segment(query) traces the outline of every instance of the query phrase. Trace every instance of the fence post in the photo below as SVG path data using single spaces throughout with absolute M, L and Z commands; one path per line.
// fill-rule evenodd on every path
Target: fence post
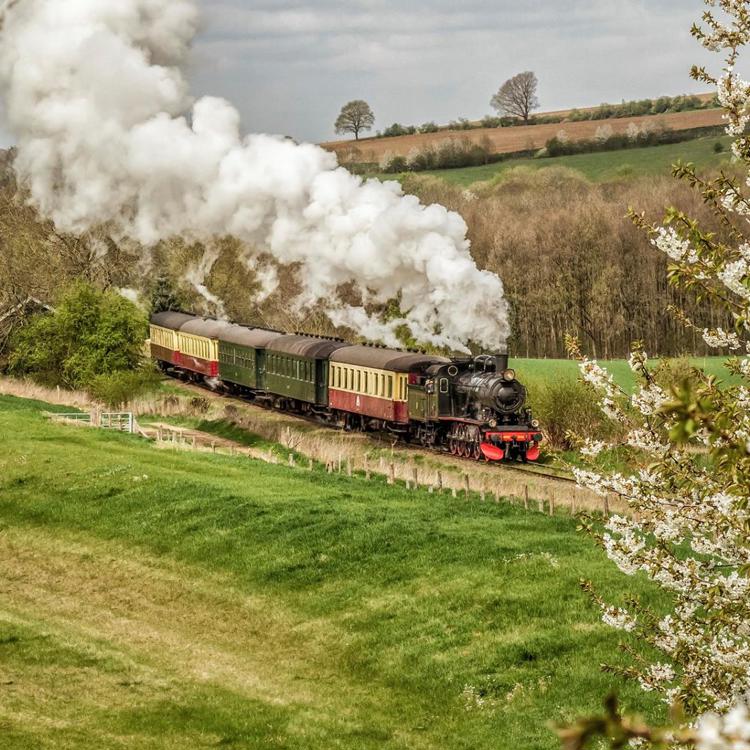
M 415 466 L 412 471 L 413 480 L 413 484 L 415 489 L 418 489 L 419 485 L 418 476 L 418 468 Z
M 549 505 L 549 514 L 550 516 L 554 516 L 555 510 L 555 495 L 554 491 L 553 491 L 550 496 Z
M 443 481 L 442 472 L 438 470 L 437 475 L 437 488 L 440 493 L 442 493 L 443 487 Z
M 451 490 L 453 499 L 457 498 L 457 492 L 455 487 L 454 486 Z
M 495 488 L 494 493 L 494 500 L 496 504 L 500 504 L 500 490 L 497 488 Z
M 525 486 L 524 484 L 524 508 L 527 512 L 529 509 L 529 487 L 527 483 Z
M 352 462 L 350 457 L 347 457 L 346 461 L 347 475 L 350 479 L 352 476 Z
M 314 467 L 314 462 L 312 458 L 310 458 L 309 461 L 308 471 L 312 472 Z
M 538 500 L 538 508 L 539 512 L 544 513 L 544 500 L 541 496 Z
M 609 502 L 609 498 L 608 494 L 605 494 L 603 500 L 603 508 L 605 517 L 609 517 L 610 513 Z
M 294 468 L 295 466 L 295 461 L 294 456 L 291 452 L 288 457 L 288 463 L 290 468 Z
M 466 499 L 468 499 L 470 490 L 470 481 L 468 473 L 464 473 L 464 485 L 465 495 Z
M 211 443 L 211 448 L 213 453 L 216 453 L 216 443 L 217 442 L 213 441 Z
M 389 474 L 387 482 L 389 485 L 393 485 L 395 482 L 395 467 L 394 462 L 390 464 Z
M 480 502 L 484 503 L 486 500 L 486 494 L 484 489 L 483 488 L 480 492 Z
M 365 475 L 365 479 L 369 482 L 371 478 L 371 473 L 369 465 L 369 461 L 366 457 L 365 460 L 364 467 Z

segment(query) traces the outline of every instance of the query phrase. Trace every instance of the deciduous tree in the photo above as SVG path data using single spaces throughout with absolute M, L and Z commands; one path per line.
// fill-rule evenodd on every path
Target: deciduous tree
M 335 125 L 336 133 L 340 134 L 353 133 L 356 140 L 359 140 L 359 136 L 362 131 L 367 131 L 371 129 L 375 121 L 374 113 L 368 103 L 362 100 L 354 100 L 344 105 L 336 121 Z
M 601 394 L 601 409 L 628 429 L 627 442 L 644 467 L 634 474 L 606 474 L 590 469 L 575 469 L 579 483 L 602 494 L 617 493 L 630 503 L 630 515 L 610 518 L 602 532 L 591 526 L 609 556 L 626 575 L 645 574 L 669 594 L 670 612 L 657 612 L 635 599 L 622 603 L 607 602 L 592 592 L 605 622 L 648 644 L 663 655 L 655 662 L 637 655 L 631 667 L 614 670 L 639 681 L 644 690 L 660 692 L 666 703 L 679 706 L 685 718 L 663 731 L 624 719 L 612 704 L 606 717 L 582 722 L 562 733 L 568 748 L 582 748 L 593 735 L 605 735 L 617 747 L 696 747 L 700 750 L 726 750 L 750 746 L 750 717 L 745 703 L 750 697 L 750 238 L 747 221 L 750 211 L 747 174 L 750 170 L 750 138 L 745 134 L 750 117 L 750 85 L 734 71 L 742 50 L 750 41 L 750 4 L 745 0 L 705 0 L 711 9 L 704 14 L 705 29 L 694 25 L 693 33 L 709 51 L 725 53 L 723 73 L 715 77 L 702 68 L 693 68 L 693 78 L 716 87 L 727 123 L 727 133 L 736 138 L 731 151 L 744 168 L 745 180 L 723 173 L 711 180 L 698 176 L 693 165 L 678 166 L 674 173 L 694 187 L 722 220 L 720 231 L 709 231 L 679 208 L 668 208 L 664 222 L 651 225 L 644 216 L 631 212 L 634 221 L 670 260 L 669 277 L 673 284 L 727 309 L 734 324 L 730 329 L 712 328 L 688 319 L 679 309 L 673 311 L 683 324 L 698 331 L 708 345 L 738 353 L 728 367 L 740 384 L 728 387 L 698 370 L 667 392 L 656 379 L 643 349 L 636 344 L 629 364 L 641 382 L 633 396 L 621 392 L 608 372 L 581 354 L 573 341 L 570 350 L 580 357 L 583 378 Z M 582 441 L 582 454 L 593 456 L 607 448 L 602 442 Z
M 503 84 L 491 100 L 491 104 L 499 113 L 520 118 L 528 125 L 531 112 L 540 106 L 536 94 L 538 86 L 537 76 L 531 71 L 525 71 L 514 76 Z

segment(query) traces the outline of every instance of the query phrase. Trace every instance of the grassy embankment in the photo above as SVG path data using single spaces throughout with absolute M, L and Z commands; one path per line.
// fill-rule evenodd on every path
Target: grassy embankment
M 604 626 L 577 585 L 581 577 L 593 578 L 607 595 L 618 598 L 627 587 L 649 595 L 643 581 L 623 579 L 569 518 L 526 514 L 508 505 L 483 504 L 336 476 L 208 454 L 175 454 L 156 450 L 137 438 L 50 424 L 39 413 L 42 404 L 2 396 L 0 400 L 0 568 L 0 745 L 7 750 L 42 748 L 87 750 L 221 747 L 234 748 L 555 748 L 556 742 L 547 724 L 593 711 L 609 688 L 619 688 L 629 709 L 656 711 L 653 698 L 598 671 L 601 661 L 620 661 L 616 634 Z
M 614 151 L 536 159 L 532 158 L 511 159 L 493 164 L 475 167 L 431 171 L 419 173 L 441 177 L 449 183 L 467 187 L 476 182 L 490 180 L 510 169 L 521 166 L 537 169 L 555 166 L 563 166 L 580 172 L 588 179 L 594 182 L 603 182 L 641 176 L 668 175 L 676 161 L 693 162 L 701 170 L 716 168 L 729 163 L 731 157 L 729 153 L 730 137 L 709 137 L 673 144 Z M 713 146 L 720 141 L 725 149 L 722 153 L 716 153 Z M 395 179 L 397 175 L 377 175 L 382 179 Z

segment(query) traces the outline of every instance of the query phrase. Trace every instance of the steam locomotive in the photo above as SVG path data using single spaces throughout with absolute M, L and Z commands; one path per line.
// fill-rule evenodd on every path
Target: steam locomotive
M 442 448 L 455 455 L 476 459 L 537 461 L 543 436 L 526 403 L 526 391 L 509 365 L 507 353 L 453 359 L 417 352 L 350 344 L 342 340 L 259 329 L 172 311 L 155 314 L 151 320 L 148 348 L 150 355 L 167 374 L 206 384 L 268 406 L 310 416 L 341 429 L 388 432 L 424 446 Z

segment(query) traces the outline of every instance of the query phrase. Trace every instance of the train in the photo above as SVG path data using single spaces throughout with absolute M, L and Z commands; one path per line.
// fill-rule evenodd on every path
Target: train
M 508 352 L 449 358 L 423 352 L 349 343 L 339 339 L 244 326 L 178 311 L 163 311 L 151 316 L 147 352 L 165 374 L 209 386 L 269 407 L 311 417 L 338 429 L 385 432 L 409 442 L 474 460 L 531 462 L 539 460 L 543 435 L 527 404 L 527 391 L 509 365 Z

